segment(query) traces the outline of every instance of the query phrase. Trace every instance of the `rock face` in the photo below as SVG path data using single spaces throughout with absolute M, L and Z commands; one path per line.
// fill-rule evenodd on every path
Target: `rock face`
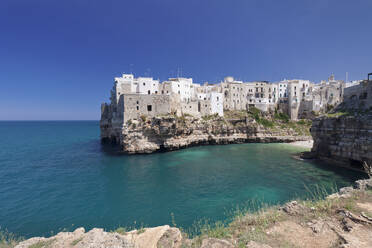
M 190 117 L 169 117 L 156 117 L 137 121 L 136 120 L 122 126 L 111 123 L 101 123 L 101 137 L 102 141 L 115 143 L 120 145 L 122 151 L 132 154 L 137 153 L 151 153 L 157 151 L 170 151 L 197 145 L 225 144 L 259 142 L 265 143 L 274 142 L 290 142 L 304 140 L 310 140 L 312 137 L 303 134 L 291 128 L 281 127 L 283 128 L 267 128 L 255 122 L 254 119 L 246 118 L 231 120 L 217 117 L 211 120 L 206 120 Z
M 332 118 L 322 117 L 314 120 L 311 129 L 311 134 L 315 143 L 312 150 L 319 159 L 329 160 L 339 162 L 345 164 L 358 166 L 360 164 L 364 161 L 372 163 L 372 113 L 365 113 L 367 114 L 351 115 L 353 116 L 348 115 Z
M 26 240 L 18 244 L 15 248 L 45 247 L 56 248 L 104 248 L 108 247 L 133 248 L 155 248 L 159 247 L 170 248 L 177 248 L 181 247 L 182 236 L 180 230 L 176 228 L 172 228 L 167 225 L 151 228 L 146 228 L 142 230 L 134 230 L 126 233 L 106 232 L 103 229 L 95 228 L 86 233 L 84 228 L 79 228 L 72 232 L 61 232 L 54 236 L 49 238 L 37 237 Z

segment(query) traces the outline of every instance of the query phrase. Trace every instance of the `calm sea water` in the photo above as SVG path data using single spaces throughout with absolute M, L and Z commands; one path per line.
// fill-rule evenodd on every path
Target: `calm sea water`
M 303 149 L 284 144 L 250 144 L 196 147 L 173 152 L 148 155 L 118 155 L 109 147 L 100 145 L 99 134 L 99 123 L 95 121 L 68 121 L 64 122 L 0 122 L 0 226 L 25 237 L 37 235 L 47 235 L 65 228 L 69 230 L 82 226 L 86 228 L 99 227 L 111 230 L 121 226 L 153 226 L 171 223 L 171 212 L 179 226 L 190 227 L 194 221 L 204 217 L 213 220 L 224 220 L 227 210 L 243 204 L 252 199 L 259 199 L 270 204 L 282 203 L 290 199 L 307 195 L 306 185 L 311 188 L 317 185 L 330 188 L 335 184 L 340 187 L 348 185 L 362 176 L 358 173 L 335 167 L 296 160 L 290 156 Z

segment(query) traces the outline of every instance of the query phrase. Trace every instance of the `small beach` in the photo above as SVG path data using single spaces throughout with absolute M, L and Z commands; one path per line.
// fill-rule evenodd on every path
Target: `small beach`
M 311 149 L 313 146 L 313 142 L 314 144 L 313 140 L 309 140 L 305 141 L 297 141 L 289 143 L 288 144 L 299 147 Z

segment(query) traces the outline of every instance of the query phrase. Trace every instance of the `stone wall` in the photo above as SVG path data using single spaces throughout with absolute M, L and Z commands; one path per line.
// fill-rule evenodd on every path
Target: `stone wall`
M 124 122 L 133 119 L 139 119 L 142 115 L 151 117 L 168 114 L 171 112 L 171 100 L 169 95 L 155 95 L 153 94 L 151 95 L 131 94 L 127 94 L 120 97 L 124 100 L 118 102 L 124 104 L 119 106 L 123 109 L 118 109 L 119 113 L 124 113 Z

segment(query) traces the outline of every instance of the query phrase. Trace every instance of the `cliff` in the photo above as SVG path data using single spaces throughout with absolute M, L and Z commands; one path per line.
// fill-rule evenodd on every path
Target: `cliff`
M 312 150 L 318 158 L 353 166 L 360 166 L 364 161 L 368 162 L 372 162 L 372 112 L 356 113 L 353 114 L 349 113 L 338 112 L 325 116 L 324 116 L 314 120 L 311 129 L 311 134 L 314 141 L 314 145 Z
M 130 154 L 137 153 L 151 153 L 157 151 L 169 151 L 197 145 L 222 144 L 257 142 L 290 142 L 311 139 L 308 130 L 311 124 L 307 121 L 293 122 L 288 120 L 285 116 L 278 114 L 265 114 L 256 110 L 250 112 L 242 111 L 230 111 L 225 114 L 226 117 L 220 117 L 216 115 L 207 116 L 203 118 L 197 118 L 190 116 L 179 116 L 171 115 L 148 118 L 143 115 L 140 120 L 133 120 L 129 121 L 122 126 L 107 121 L 101 122 L 101 138 L 103 142 L 110 142 L 120 145 L 122 151 Z
M 361 169 L 363 163 L 372 164 L 372 81 L 368 80 L 364 80 L 359 84 L 345 89 L 343 102 L 337 106 L 334 110 L 327 114 L 314 120 L 311 128 L 311 132 L 314 142 L 311 155 L 321 159 Z

